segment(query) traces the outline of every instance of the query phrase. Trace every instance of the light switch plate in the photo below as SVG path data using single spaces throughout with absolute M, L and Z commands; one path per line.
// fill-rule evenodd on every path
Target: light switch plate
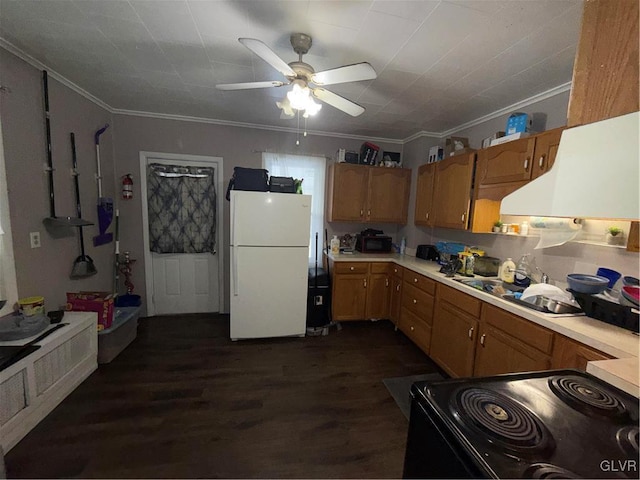
M 40 234 L 40 232 L 30 232 L 30 245 L 32 249 L 41 247 Z

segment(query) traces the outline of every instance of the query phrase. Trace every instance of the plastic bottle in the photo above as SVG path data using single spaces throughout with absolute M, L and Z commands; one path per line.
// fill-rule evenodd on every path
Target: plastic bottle
M 339 254 L 340 248 L 340 241 L 337 236 L 338 235 L 334 235 L 330 242 L 331 254 L 335 255 Z
M 508 283 L 514 283 L 515 265 L 511 258 L 507 258 L 505 262 L 501 265 L 500 276 L 503 282 Z
M 405 254 L 406 248 L 406 241 L 405 237 L 402 237 L 400 247 L 400 254 L 403 255 Z
M 530 274 L 531 276 L 531 266 L 528 259 L 529 254 L 524 254 L 520 259 L 516 267 L 516 271 L 514 275 L 514 284 L 521 287 L 528 287 L 531 282 Z
M 520 225 L 520 235 L 528 235 L 529 231 L 529 225 L 527 221 L 523 221 Z

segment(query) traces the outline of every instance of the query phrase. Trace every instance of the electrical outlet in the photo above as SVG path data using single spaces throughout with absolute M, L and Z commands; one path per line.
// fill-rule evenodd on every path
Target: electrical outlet
M 30 232 L 30 244 L 31 248 L 37 248 L 41 247 L 40 234 L 40 232 Z

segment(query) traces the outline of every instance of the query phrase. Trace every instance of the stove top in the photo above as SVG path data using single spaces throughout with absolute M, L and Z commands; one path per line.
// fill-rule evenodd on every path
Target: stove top
M 447 429 L 450 435 L 480 471 L 485 472 L 487 477 L 502 478 L 638 478 L 639 467 L 638 456 L 638 399 L 588 374 L 574 369 L 502 375 L 491 377 L 450 380 L 432 383 L 418 382 L 412 388 L 413 395 L 436 420 Z

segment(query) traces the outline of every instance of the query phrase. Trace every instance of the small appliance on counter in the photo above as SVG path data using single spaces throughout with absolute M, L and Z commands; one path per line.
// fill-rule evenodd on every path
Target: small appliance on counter
M 454 379 L 436 382 L 415 382 L 411 388 L 412 402 L 404 465 L 404 478 L 638 478 L 638 399 L 591 375 L 578 370 L 566 369 L 501 375 L 479 378 Z
M 416 257 L 421 259 L 433 261 L 439 261 L 440 257 L 438 251 L 434 245 L 427 245 L 423 244 L 417 246 L 416 253 Z
M 382 230 L 370 229 L 366 229 L 357 235 L 356 246 L 356 250 L 363 253 L 390 253 L 392 250 L 392 240 L 390 236 L 385 236 Z

